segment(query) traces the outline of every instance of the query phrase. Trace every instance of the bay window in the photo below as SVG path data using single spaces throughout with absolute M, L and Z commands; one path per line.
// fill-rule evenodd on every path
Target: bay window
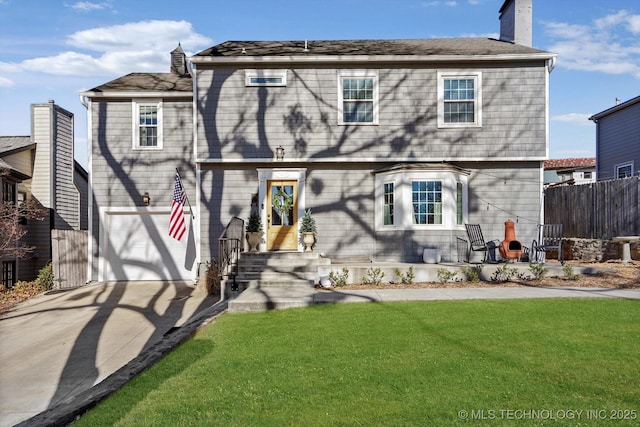
M 468 192 L 467 187 L 468 171 L 453 166 L 413 165 L 404 165 L 377 172 L 375 180 L 376 214 L 376 228 L 382 230 L 420 230 L 425 229 L 444 230 L 463 229 L 466 221 L 468 208 L 467 196 Z

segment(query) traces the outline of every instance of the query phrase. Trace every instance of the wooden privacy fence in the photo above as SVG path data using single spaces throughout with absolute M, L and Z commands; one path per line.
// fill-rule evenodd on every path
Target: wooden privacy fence
M 617 236 L 640 235 L 640 176 L 608 181 L 603 181 L 587 184 L 549 188 L 545 190 L 544 206 L 545 214 L 545 224 L 557 223 L 563 224 L 563 237 L 598 239 L 603 239 L 607 240 Z
M 54 278 L 54 289 L 68 289 L 78 287 L 86 284 L 87 278 L 87 243 L 88 235 L 87 231 L 67 230 L 52 230 L 52 267 Z

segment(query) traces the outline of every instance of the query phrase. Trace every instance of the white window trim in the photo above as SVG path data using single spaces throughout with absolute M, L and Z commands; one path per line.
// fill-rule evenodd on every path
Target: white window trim
M 399 170 L 376 175 L 375 184 L 375 197 L 376 201 L 375 222 L 377 230 L 464 230 L 464 224 L 468 222 L 468 177 L 464 174 L 449 170 L 431 171 L 409 170 Z M 412 181 L 442 181 L 442 224 L 413 224 L 412 187 Z M 394 225 L 384 225 L 384 187 L 385 183 L 394 183 Z M 462 224 L 457 224 L 456 205 L 456 185 L 459 181 L 463 186 L 462 190 L 463 200 Z
M 384 176 L 376 185 L 376 200 L 379 200 L 380 207 L 379 211 L 380 217 L 379 221 L 376 221 L 380 229 L 387 229 L 392 230 L 398 228 L 398 221 L 403 215 L 403 207 L 401 203 L 398 203 L 398 189 L 399 181 L 397 176 L 394 175 L 390 176 Z M 393 207 L 394 211 L 393 218 L 393 224 L 384 224 L 384 184 L 393 184 L 393 196 L 394 200 Z
M 373 70 L 338 70 L 337 87 L 337 97 L 338 101 L 337 106 L 338 120 L 338 124 L 342 125 L 367 126 L 378 125 L 379 95 L 379 76 L 377 71 Z M 344 122 L 344 116 L 343 82 L 343 79 L 350 79 L 353 78 L 369 78 L 373 79 L 373 122 Z
M 437 71 L 437 124 L 438 128 L 459 128 L 482 127 L 482 72 L 469 72 Z M 446 123 L 444 120 L 444 79 L 464 79 L 466 78 L 475 80 L 474 122 L 464 123 Z
M 144 151 L 151 150 L 162 150 L 163 148 L 163 103 L 161 99 L 146 99 L 144 100 L 132 100 L 132 133 L 133 137 L 132 146 L 133 150 L 140 150 Z M 156 146 L 148 147 L 139 145 L 140 137 L 139 116 L 140 106 L 148 106 L 146 105 L 156 106 L 157 108 L 158 119 L 157 132 L 158 145 Z
M 615 179 L 621 179 L 623 178 L 619 178 L 619 170 L 623 168 L 630 167 L 631 169 L 631 176 L 634 176 L 634 161 L 630 161 L 632 162 L 627 162 L 620 164 L 615 165 Z
M 287 70 L 274 70 L 266 69 L 268 70 L 254 69 L 246 69 L 245 72 L 245 86 L 252 87 L 280 87 L 287 86 Z M 279 83 L 267 83 L 253 82 L 251 81 L 256 78 L 280 78 L 283 80 Z

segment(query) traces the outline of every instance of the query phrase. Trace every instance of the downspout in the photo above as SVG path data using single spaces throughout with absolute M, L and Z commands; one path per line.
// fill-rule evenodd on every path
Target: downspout
M 197 161 L 197 143 L 198 139 L 197 134 L 197 83 L 195 65 L 185 57 L 187 70 L 192 79 L 192 139 L 193 147 L 192 156 L 195 169 L 195 205 L 196 203 L 195 212 L 196 216 L 194 225 L 192 219 L 192 226 L 194 230 L 194 237 L 196 249 L 196 282 L 200 279 L 201 273 L 201 241 L 200 237 L 201 223 L 201 212 L 200 208 L 201 202 L 201 168 Z M 221 288 L 221 302 L 224 298 L 224 290 Z

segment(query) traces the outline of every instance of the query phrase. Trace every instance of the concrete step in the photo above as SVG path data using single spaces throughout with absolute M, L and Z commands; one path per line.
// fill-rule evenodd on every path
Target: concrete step
M 296 287 L 309 288 L 313 289 L 314 285 L 314 281 L 312 280 L 299 279 L 281 280 L 263 280 L 259 279 L 255 280 L 247 279 L 236 279 L 236 283 L 240 289 L 258 288 L 273 287 L 283 287 L 294 288 Z
M 304 280 L 316 281 L 318 277 L 317 269 L 316 271 L 299 272 L 283 271 L 258 271 L 252 272 L 246 271 L 242 271 L 236 276 L 236 280 L 254 280 L 275 281 Z
M 314 296 L 314 290 L 308 287 L 304 288 L 298 287 L 284 288 L 286 287 L 273 287 L 271 288 L 251 288 L 246 290 L 241 293 L 236 293 L 228 303 L 228 311 L 233 312 L 261 311 L 279 309 L 306 307 L 313 304 Z

